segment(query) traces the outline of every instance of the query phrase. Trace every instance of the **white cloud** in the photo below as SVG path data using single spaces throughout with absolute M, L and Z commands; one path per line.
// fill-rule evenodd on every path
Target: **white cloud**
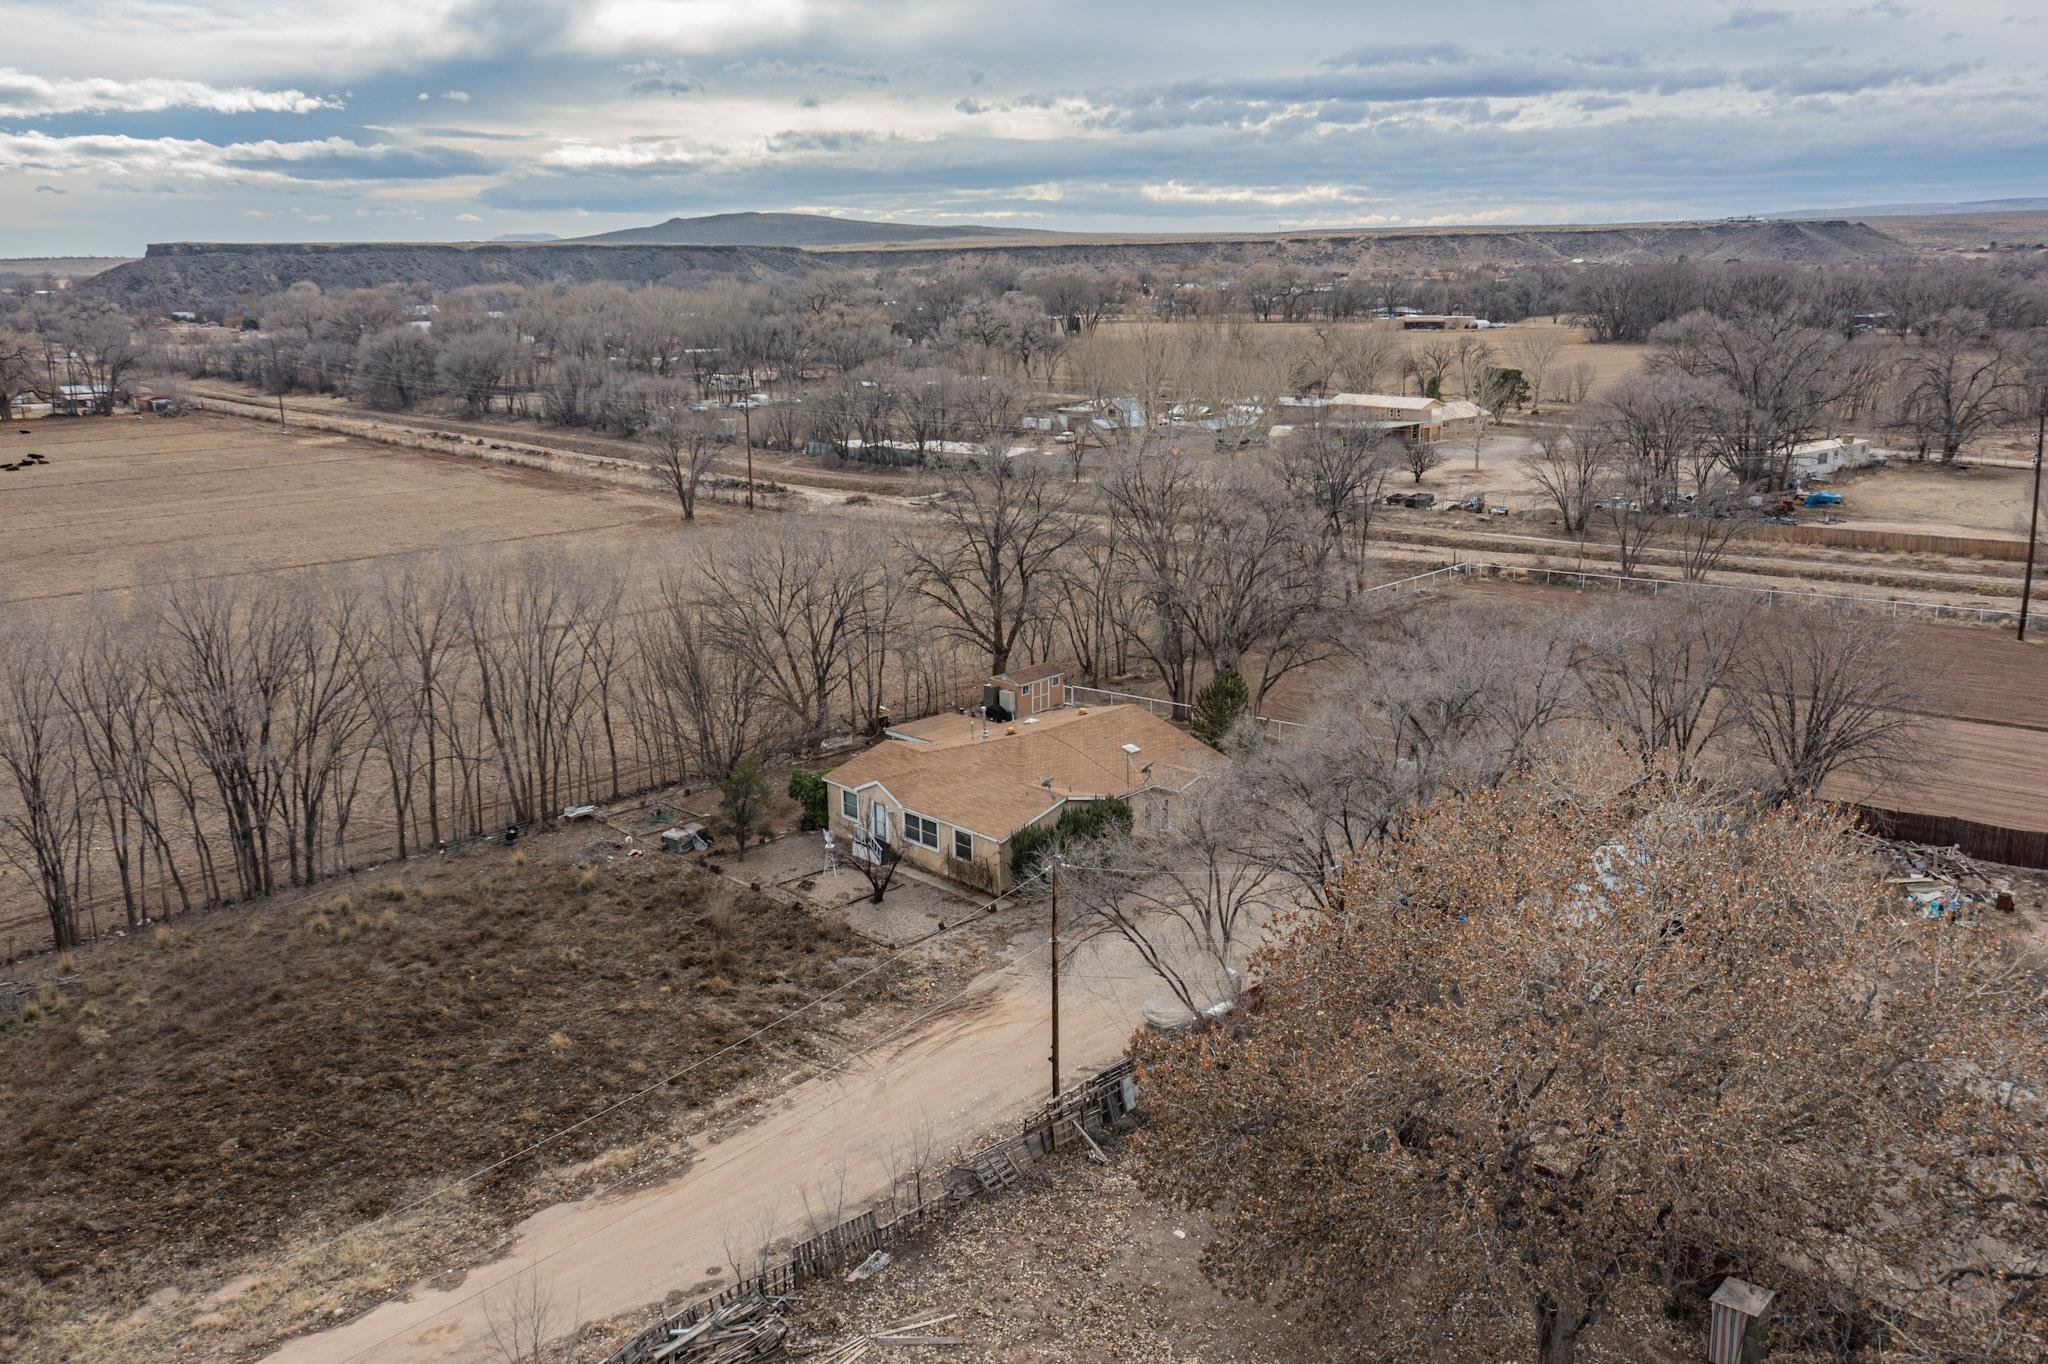
M 270 140 L 222 144 L 187 138 L 138 138 L 116 134 L 94 134 L 58 137 L 33 130 L 19 134 L 0 132 L 0 173 L 23 171 L 59 175 L 96 175 L 126 180 L 175 179 L 279 186 L 317 181 L 325 183 L 435 177 L 473 172 L 483 163 L 472 155 L 443 148 L 415 148 L 381 144 L 362 145 L 340 137 L 286 142 Z
M 442 98 L 449 101 L 460 103 L 468 103 L 471 97 L 468 92 L 460 90 L 450 90 L 443 93 Z
M 585 23 L 573 27 L 568 40 L 589 49 L 608 52 L 657 50 L 692 53 L 718 52 L 744 44 L 791 36 L 823 18 L 831 6 L 812 0 L 597 0 Z
M 1193 185 L 1176 180 L 1162 183 L 1142 185 L 1139 192 L 1148 200 L 1158 203 L 1199 205 L 1204 204 L 1252 205 L 1275 207 L 1309 204 L 1363 202 L 1362 197 L 1350 188 L 1331 184 L 1309 185 L 1297 187 L 1266 186 L 1260 187 Z
M 222 88 L 196 81 L 162 78 L 120 80 L 105 78 L 48 78 L 9 67 L 0 67 L 0 116 L 21 118 L 74 113 L 148 113 L 186 107 L 224 113 L 276 112 L 302 114 L 318 109 L 342 107 L 339 102 L 294 89 L 268 90 L 245 86 Z
M 477 223 L 482 221 L 481 216 L 471 213 L 461 213 L 456 216 L 456 221 L 470 223 Z

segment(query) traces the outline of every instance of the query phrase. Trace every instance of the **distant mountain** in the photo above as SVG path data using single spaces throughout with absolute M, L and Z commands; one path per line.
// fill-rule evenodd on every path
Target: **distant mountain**
M 1826 209 L 1804 209 L 1766 215 L 1776 219 L 1803 220 L 1866 217 L 1926 217 L 2048 211 L 2048 197 L 2036 197 L 1957 202 L 1901 203 Z
M 494 243 L 539 242 L 547 242 L 563 240 L 558 234 L 543 232 L 501 234 L 488 240 Z
M 812 247 L 936 241 L 972 238 L 1052 235 L 1037 231 L 976 225 L 929 225 L 872 221 L 815 214 L 742 212 L 688 218 L 676 217 L 660 224 L 571 239 L 583 243 L 598 243 Z

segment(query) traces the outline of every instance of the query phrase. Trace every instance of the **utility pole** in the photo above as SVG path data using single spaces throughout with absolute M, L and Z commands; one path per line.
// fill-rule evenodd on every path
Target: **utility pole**
M 1061 858 L 1056 853 L 1050 860 L 1051 953 L 1050 1061 L 1051 1069 L 1051 1096 L 1056 1101 L 1061 1093 L 1059 1051 L 1059 899 Z
M 277 395 L 280 428 L 286 427 L 286 416 L 283 392 L 281 388 Z
M 2035 567 L 2042 493 L 2043 455 L 2044 437 L 2048 437 L 2048 382 L 2035 397 L 2037 428 L 2036 454 L 2034 463 L 2028 546 L 2017 635 L 2019 641 L 2025 641 L 2029 615 L 2031 589 Z
M 752 398 L 750 390 L 742 402 L 746 469 L 746 506 L 751 511 L 755 508 L 754 470 L 753 466 L 751 432 L 751 416 Z

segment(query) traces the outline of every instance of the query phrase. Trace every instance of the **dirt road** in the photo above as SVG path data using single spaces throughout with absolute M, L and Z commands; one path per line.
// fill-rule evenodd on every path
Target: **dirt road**
M 848 1217 L 889 1183 L 891 1165 L 922 1139 L 946 1153 L 1029 1111 L 1048 1092 L 1046 948 L 1026 939 L 1018 956 L 849 1061 L 838 1074 L 802 1083 L 750 1127 L 704 1145 L 686 1174 L 632 1192 L 555 1206 L 520 1224 L 508 1255 L 448 1287 L 422 1287 L 341 1327 L 293 1341 L 269 1357 L 279 1364 L 433 1364 L 490 1359 L 489 1316 L 530 1271 L 584 1322 L 614 1316 L 718 1276 L 729 1234 L 748 1244 L 804 1233 L 804 1207 L 844 1200 Z M 1062 1065 L 1069 1081 L 1114 1060 L 1139 1022 L 1138 1005 L 1160 992 L 1122 943 L 1101 938 L 1081 949 L 1071 969 L 1063 966 Z

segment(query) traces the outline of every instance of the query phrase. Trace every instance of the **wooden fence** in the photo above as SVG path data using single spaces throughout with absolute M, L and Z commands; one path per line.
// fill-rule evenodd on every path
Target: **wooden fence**
M 604 1364 L 648 1364 L 673 1337 L 729 1304 L 757 1293 L 773 1299 L 787 1296 L 822 1277 L 837 1274 L 923 1228 L 932 1219 L 972 1197 L 1020 1182 L 1021 1167 L 1063 1144 L 1062 1131 L 1078 1133 L 1067 1140 L 1093 1144 L 1089 1132 L 1100 1132 L 1134 1110 L 1136 1095 L 1132 1063 L 1124 1059 L 1078 1083 L 1028 1117 L 1017 1130 L 975 1152 L 943 1175 L 944 1193 L 898 1211 L 891 1199 L 792 1248 L 786 1255 L 714 1295 L 688 1305 L 676 1313 L 658 1312 L 655 1320 L 606 1357 Z
M 2007 828 L 1951 816 L 1887 810 L 1859 805 L 1857 810 L 1865 826 L 1878 836 L 1941 846 L 1954 846 L 1975 859 L 2021 867 L 2048 869 L 2048 832 Z
M 1764 524 L 1747 528 L 1746 539 L 1820 545 L 1830 547 L 1921 554 L 1936 554 L 2020 562 L 2026 557 L 2026 542 L 2021 540 L 1885 530 L 1873 528 L 1819 525 L 1787 526 Z

